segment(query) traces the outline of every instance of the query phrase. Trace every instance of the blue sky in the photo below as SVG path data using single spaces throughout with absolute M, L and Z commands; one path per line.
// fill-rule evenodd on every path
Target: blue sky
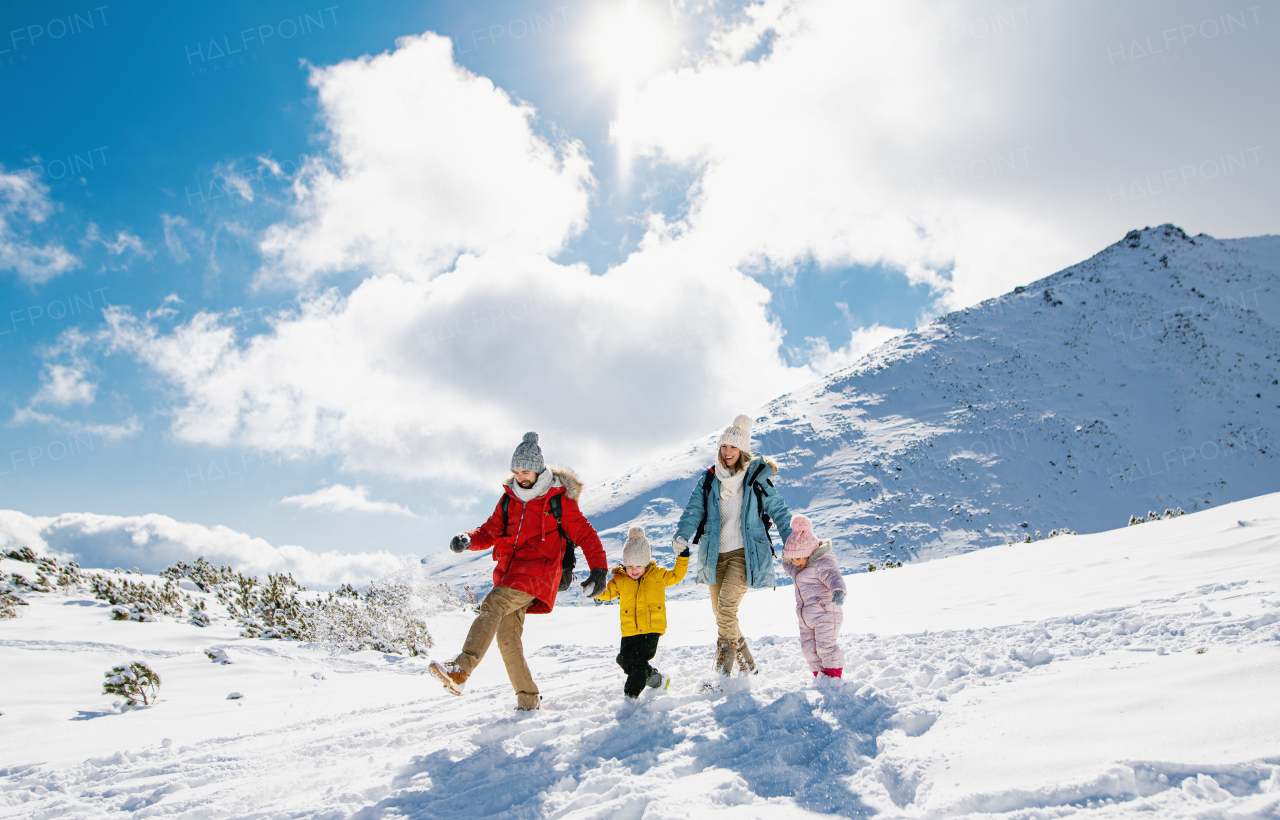
M 1083 259 L 1134 227 L 1169 221 L 1224 237 L 1275 232 L 1278 19 L 1265 7 L 1226 3 L 897 4 L 892 9 L 818 0 L 689 6 L 639 2 L 382 2 L 373 4 L 270 2 L 72 4 L 34 1 L 0 11 L 0 162 L 6 183 L 0 194 L 1 507 L 33 514 L 163 515 L 317 550 L 429 552 L 488 512 L 510 451 L 525 429 L 542 430 L 551 460 L 568 460 L 596 481 L 727 423 L 734 415 L 845 364 L 894 333 Z

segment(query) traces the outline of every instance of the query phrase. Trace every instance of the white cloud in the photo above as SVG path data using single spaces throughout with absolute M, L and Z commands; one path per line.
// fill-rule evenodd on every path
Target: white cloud
M 62 245 L 54 243 L 38 244 L 27 236 L 29 226 L 44 222 L 57 208 L 48 197 L 48 188 L 34 179 L 30 173 L 6 173 L 0 166 L 0 270 L 12 270 L 22 279 L 35 285 L 46 282 L 65 272 L 79 267 L 80 261 Z
M 218 565 L 229 565 L 241 572 L 262 577 L 269 573 L 288 572 L 305 585 L 331 589 L 343 583 L 363 584 L 386 576 L 399 568 L 402 560 L 386 552 L 362 553 L 314 552 L 299 546 L 278 546 L 220 525 L 211 527 L 178 521 L 162 515 L 117 516 L 70 512 L 54 517 L 35 517 L 11 510 L 0 510 L 0 545 L 7 549 L 29 546 L 38 553 L 72 556 L 87 568 L 137 567 L 151 573 L 179 561 L 191 562 L 201 556 Z
M 531 107 L 515 104 L 505 92 L 454 63 L 450 40 L 431 33 L 401 38 L 392 52 L 312 69 L 310 81 L 318 92 L 334 155 L 331 163 L 312 158 L 294 182 L 296 203 L 291 221 L 268 230 L 260 248 L 269 261 L 261 276 L 265 281 L 279 276 L 301 282 L 322 274 L 357 269 L 426 277 L 447 269 L 459 253 L 551 254 L 585 226 L 589 188 L 593 182 L 581 143 L 563 138 L 552 144 L 534 132 L 535 113 Z
M 906 329 L 886 327 L 874 323 L 872 326 L 855 329 L 851 332 L 849 343 L 838 349 L 832 350 L 828 341 L 825 337 L 814 338 L 806 337 L 806 344 L 800 352 L 810 367 L 819 375 L 826 375 L 854 363 L 883 343 L 906 332 Z
M 144 428 L 136 416 L 130 416 L 122 424 L 110 424 L 74 421 L 65 419 L 55 415 L 34 410 L 29 408 L 16 408 L 11 424 L 16 426 L 31 423 L 43 424 L 54 427 L 72 435 L 83 435 L 98 436 L 105 441 L 115 441 L 130 437 L 140 432 Z
M 364 486 L 349 487 L 340 483 L 310 493 L 290 496 L 281 499 L 281 503 L 296 505 L 302 509 L 315 509 L 331 512 L 346 512 L 350 511 L 393 514 L 414 518 L 419 517 L 405 506 L 391 502 L 373 500 L 369 498 L 369 488 Z
M 203 243 L 205 235 L 201 229 L 191 226 L 184 217 L 165 214 L 161 216 L 166 246 L 172 258 L 179 263 L 184 263 L 190 260 L 191 255 L 187 248 L 187 242 Z
M 1166 197 L 1150 197 L 1126 211 L 1108 192 L 1131 180 L 1258 143 L 1241 133 L 1264 133 L 1277 127 L 1275 108 L 1253 106 L 1247 83 L 1217 82 L 1212 72 L 1194 72 L 1183 79 L 1198 88 L 1163 94 L 1152 83 L 1176 76 L 1168 66 L 1137 65 L 1134 76 L 1119 76 L 1107 47 L 1187 21 L 1188 11 L 1147 13 L 1092 4 L 1005 6 L 988 3 L 852 3 L 845 0 L 763 0 L 711 39 L 714 47 L 698 64 L 654 78 L 612 127 L 614 139 L 651 160 L 698 171 L 686 219 L 658 223 L 653 235 L 726 265 L 759 264 L 785 268 L 813 260 L 824 266 L 879 265 L 903 271 L 911 283 L 928 283 L 947 309 L 974 303 L 1082 260 L 1134 227 L 1176 220 L 1193 232 L 1216 222 L 1231 236 L 1251 224 L 1259 234 L 1277 229 L 1267 170 L 1204 182 L 1198 196 L 1185 184 Z M 1231 48 L 1249 49 L 1253 59 L 1275 65 L 1256 36 L 1238 31 Z M 1208 51 L 1229 47 L 1221 41 L 1183 50 L 1179 58 L 1209 60 Z
M 114 240 L 104 239 L 97 224 L 91 222 L 88 227 L 84 241 L 85 244 L 95 242 L 100 242 L 111 255 L 121 256 L 128 252 L 132 255 L 150 259 L 155 255 L 143 242 L 140 237 L 125 230 L 119 230 Z

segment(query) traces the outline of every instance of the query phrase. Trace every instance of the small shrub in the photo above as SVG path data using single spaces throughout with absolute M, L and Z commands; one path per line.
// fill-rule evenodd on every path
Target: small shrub
M 225 650 L 218 648 L 210 648 L 204 650 L 204 653 L 212 662 L 224 665 L 232 664 L 227 656 Z
M 103 687 L 103 694 L 123 697 L 129 706 L 136 706 L 140 702 L 144 705 L 150 705 L 155 702 L 161 682 L 159 675 L 144 661 L 135 661 L 128 664 L 117 665 L 104 674 L 106 680 Z
M 6 550 L 3 554 L 3 558 L 26 563 L 36 564 L 38 559 L 35 553 L 28 546 L 24 546 L 17 550 Z
M 209 615 L 203 600 L 197 600 L 190 608 L 190 614 L 189 621 L 192 625 L 203 628 L 209 626 L 212 621 L 211 616 Z
M 0 619 L 10 619 L 18 617 L 19 613 L 18 607 L 29 605 L 18 594 L 16 589 L 13 585 L 5 583 L 0 583 Z
M 113 620 L 154 621 L 160 614 L 179 618 L 183 613 L 183 598 L 189 605 L 194 603 L 188 594 L 180 592 L 175 581 L 167 578 L 160 584 L 111 577 L 104 574 L 90 574 L 90 587 L 95 597 L 112 605 Z

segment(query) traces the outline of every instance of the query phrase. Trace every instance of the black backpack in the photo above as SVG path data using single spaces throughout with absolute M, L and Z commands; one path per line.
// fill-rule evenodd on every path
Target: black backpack
M 760 474 L 768 465 L 762 462 L 752 473 L 744 479 L 744 484 L 749 485 L 756 496 L 758 513 L 764 525 L 772 556 L 777 557 L 774 549 L 770 530 L 772 522 L 764 506 L 764 491 L 758 482 Z M 703 498 L 703 516 L 698 526 L 693 539 L 693 543 L 698 543 L 705 532 L 710 488 L 715 475 L 715 467 L 710 467 L 704 476 L 700 484 Z M 768 486 L 773 487 L 771 478 L 765 477 Z
M 562 559 L 562 579 L 567 578 L 571 579 L 574 568 L 576 564 L 575 544 L 568 536 L 562 525 L 562 511 L 561 494 L 557 493 L 548 499 L 548 507 L 556 522 L 559 533 L 565 547 Z M 505 537 L 508 522 L 508 510 L 510 502 L 510 496 L 504 492 L 500 502 L 503 528 L 502 532 Z M 562 584 L 559 591 L 564 591 L 568 584 Z

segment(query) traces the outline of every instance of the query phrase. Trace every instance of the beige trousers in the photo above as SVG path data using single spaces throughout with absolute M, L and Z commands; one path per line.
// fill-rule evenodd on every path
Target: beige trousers
M 508 587 L 499 586 L 492 589 L 481 603 L 480 610 L 469 631 L 462 650 L 455 661 L 469 676 L 478 665 L 496 636 L 509 678 L 517 697 L 518 706 L 525 708 L 537 707 L 539 692 L 523 654 L 522 637 L 525 612 L 535 599 L 527 593 Z
M 717 583 L 709 586 L 712 606 L 718 628 L 719 639 L 738 641 L 742 639 L 737 616 L 739 605 L 748 588 L 745 567 L 745 550 L 739 550 L 732 553 L 719 556 L 716 566 Z

